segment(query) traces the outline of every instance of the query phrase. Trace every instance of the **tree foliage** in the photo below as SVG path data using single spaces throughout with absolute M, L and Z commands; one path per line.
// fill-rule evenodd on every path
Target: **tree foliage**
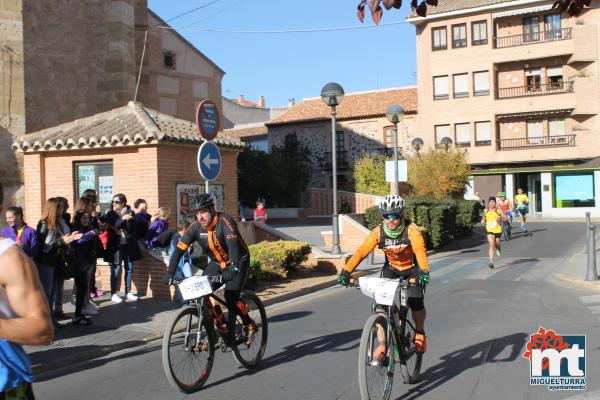
M 552 9 L 556 10 L 560 13 L 567 12 L 571 16 L 578 16 L 582 12 L 585 7 L 589 7 L 591 4 L 591 0 L 557 0 L 553 5 Z
M 258 198 L 265 198 L 269 207 L 299 207 L 302 195 L 309 181 L 310 175 L 310 167 L 307 161 L 308 150 L 301 143 L 295 143 L 280 147 L 274 147 L 270 153 L 247 149 L 238 156 L 238 181 L 239 197 L 243 204 L 253 208 Z
M 371 155 L 367 154 L 355 162 L 353 172 L 354 190 L 359 193 L 363 193 L 384 196 L 389 194 L 389 184 L 385 182 L 385 162 L 387 158 L 381 155 Z
M 470 172 L 465 152 L 453 149 L 445 150 L 436 149 L 418 156 L 414 156 L 408 159 L 408 178 L 415 195 L 440 199 L 449 198 L 460 198 L 463 196 Z

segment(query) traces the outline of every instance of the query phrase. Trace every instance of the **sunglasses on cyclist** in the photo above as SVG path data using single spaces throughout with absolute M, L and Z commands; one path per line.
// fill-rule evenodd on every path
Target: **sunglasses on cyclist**
M 112 203 L 115 204 L 121 204 L 121 201 L 115 200 L 113 200 Z
M 399 219 L 401 218 L 401 214 L 397 213 L 386 213 L 388 214 L 383 214 L 383 218 L 389 220 Z

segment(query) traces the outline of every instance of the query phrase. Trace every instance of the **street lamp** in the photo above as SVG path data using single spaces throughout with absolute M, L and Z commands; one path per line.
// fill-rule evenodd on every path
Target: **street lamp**
M 400 105 L 396 104 L 391 104 L 387 109 L 385 113 L 386 117 L 394 126 L 393 130 L 394 132 L 393 137 L 394 141 L 393 141 L 394 177 L 393 194 L 399 195 L 398 168 L 398 133 L 397 124 L 403 119 L 405 115 L 405 111 Z
M 337 161 L 336 138 L 336 107 L 342 102 L 344 95 L 344 90 L 338 83 L 330 82 L 323 87 L 321 91 L 321 99 L 327 106 L 331 107 L 332 147 L 332 175 L 333 180 L 332 184 L 333 188 L 333 240 L 332 254 L 337 255 L 341 254 L 341 250 L 339 244 L 339 229 L 338 220 L 337 197 Z
M 420 150 L 424 144 L 424 142 L 421 138 L 417 137 L 413 139 L 411 143 L 412 146 L 415 150 L 418 156 Z
M 440 142 L 444 147 L 447 152 L 449 148 L 449 147 L 452 143 L 453 142 L 451 138 L 447 137 L 443 137 Z

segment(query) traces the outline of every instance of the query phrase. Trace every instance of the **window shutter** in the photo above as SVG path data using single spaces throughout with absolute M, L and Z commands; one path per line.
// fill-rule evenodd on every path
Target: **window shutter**
M 464 143 L 470 143 L 470 132 L 469 125 L 468 123 L 465 123 L 461 124 L 455 124 L 456 142 L 457 144 Z
M 491 141 L 491 124 L 488 120 L 488 122 L 476 122 L 475 126 L 476 128 L 476 141 Z
M 435 128 L 436 143 L 441 143 L 441 139 L 445 137 L 451 137 L 450 132 L 450 125 L 436 125 Z

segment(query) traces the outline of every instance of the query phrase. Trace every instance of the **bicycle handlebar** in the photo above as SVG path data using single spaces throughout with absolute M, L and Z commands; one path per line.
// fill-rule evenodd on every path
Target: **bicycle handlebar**
M 400 284 L 411 285 L 415 285 L 417 284 L 417 280 L 415 278 L 405 279 L 400 278 Z M 360 288 L 358 279 L 351 278 L 349 282 L 349 287 L 353 287 Z

